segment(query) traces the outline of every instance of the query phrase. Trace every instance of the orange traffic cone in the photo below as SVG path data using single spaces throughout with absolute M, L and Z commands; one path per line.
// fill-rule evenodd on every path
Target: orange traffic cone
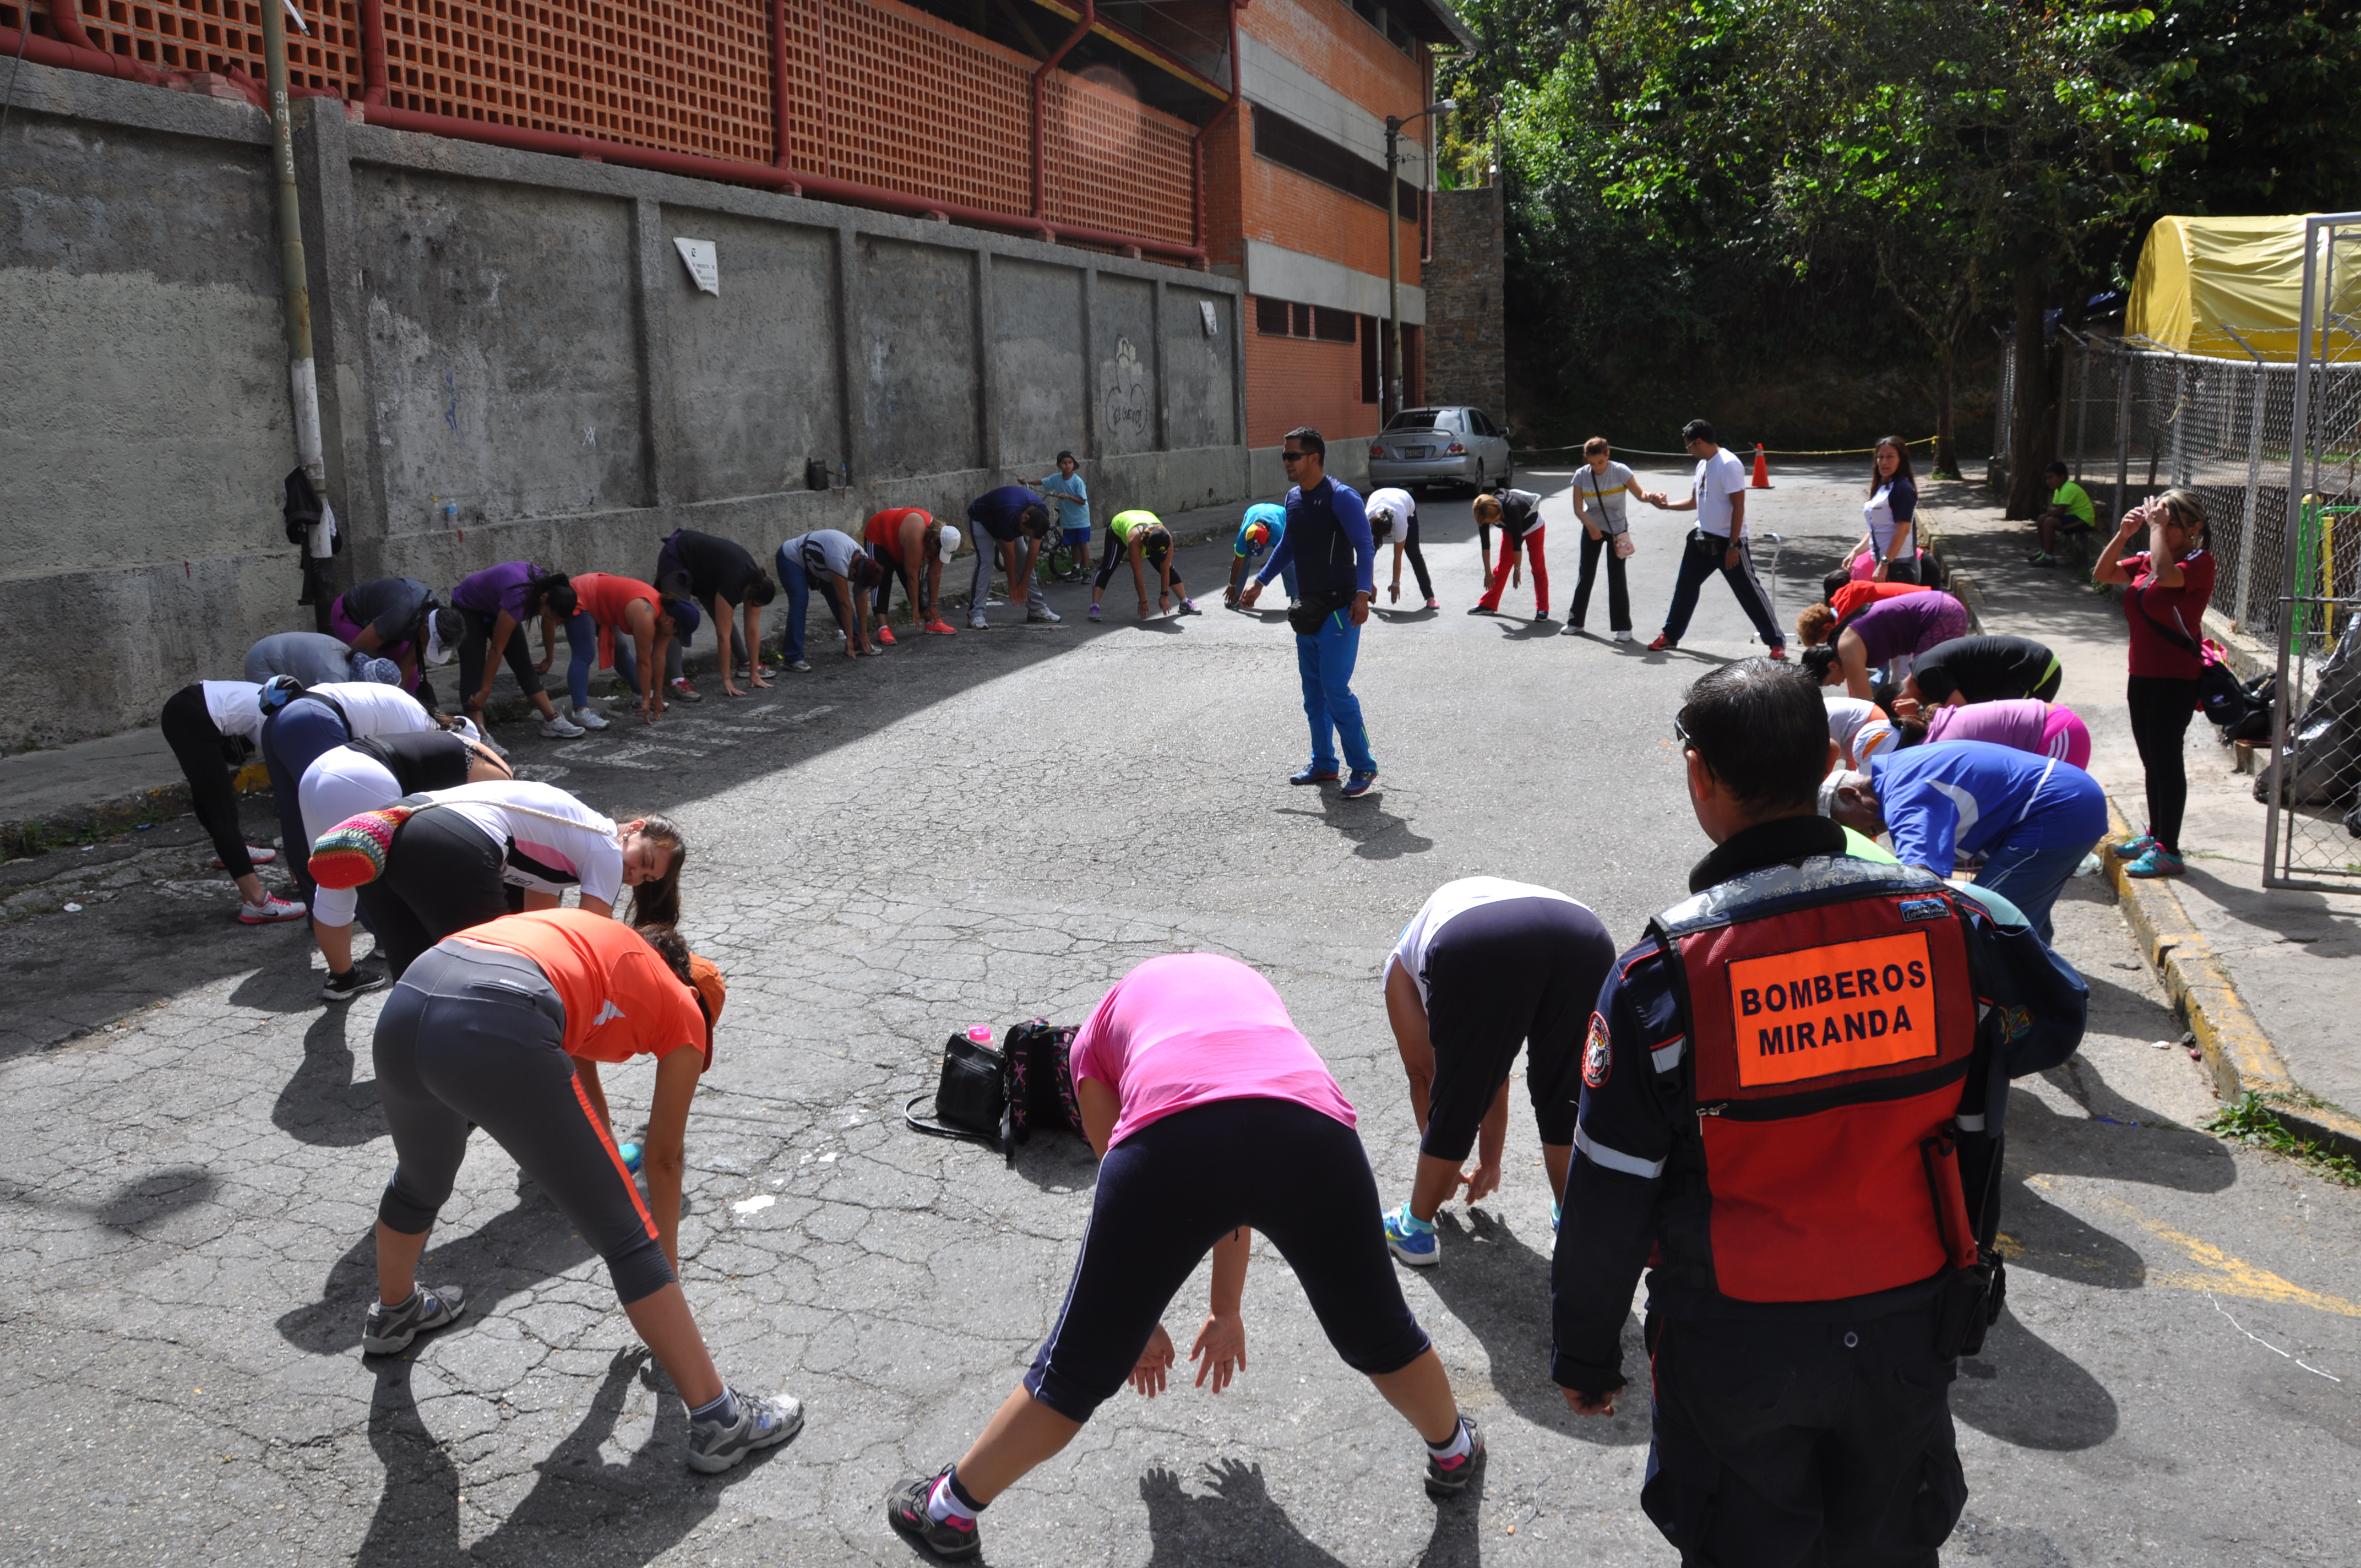
M 1754 458 L 1751 488 L 1773 488 L 1770 481 L 1766 457 L 1762 444 L 1758 443 Z

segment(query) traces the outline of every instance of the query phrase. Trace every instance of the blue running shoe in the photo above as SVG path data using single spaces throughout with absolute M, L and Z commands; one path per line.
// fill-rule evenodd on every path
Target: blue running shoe
M 1288 782 L 1293 786 L 1313 785 L 1337 780 L 1340 773 L 1333 767 L 1325 767 L 1314 762 L 1290 777 Z
M 1435 1225 L 1412 1216 L 1406 1202 L 1383 1216 L 1384 1234 L 1389 1250 L 1402 1263 L 1420 1267 L 1433 1266 L 1439 1262 L 1439 1244 Z
M 2143 832 L 2127 839 L 2111 843 L 2107 847 L 2111 852 L 2120 859 L 2128 861 L 2137 859 L 2157 844 L 2157 840 L 2150 835 Z
M 2161 844 L 2151 841 L 2143 853 L 2122 868 L 2127 877 L 2147 879 L 2184 875 L 2185 864 L 2181 858 L 2164 848 Z
M 1340 793 L 1343 799 L 1356 799 L 1367 795 L 1373 789 L 1377 774 L 1376 770 L 1354 770 Z
M 637 1142 L 627 1142 L 620 1145 L 618 1152 L 627 1170 L 634 1174 L 641 1170 L 643 1158 L 643 1149 Z

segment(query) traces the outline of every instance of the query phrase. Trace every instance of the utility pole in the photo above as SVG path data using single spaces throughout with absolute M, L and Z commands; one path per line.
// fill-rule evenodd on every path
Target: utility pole
M 1386 203 L 1389 213 L 1389 315 L 1385 363 L 1381 367 L 1381 426 L 1400 410 L 1403 397 L 1401 333 L 1400 312 L 1400 184 L 1396 171 L 1402 159 L 1398 147 L 1401 128 L 1433 113 L 1455 109 L 1455 100 L 1446 99 L 1436 102 L 1406 118 L 1388 115 L 1385 121 Z
M 329 605 L 327 561 L 333 553 L 334 519 L 325 503 L 324 466 L 308 291 L 308 276 L 292 150 L 286 18 L 294 0 L 263 0 L 263 22 L 282 272 L 283 311 L 298 464 L 322 504 L 320 520 L 312 526 L 305 546 L 305 602 L 312 602 L 320 629 L 325 631 Z

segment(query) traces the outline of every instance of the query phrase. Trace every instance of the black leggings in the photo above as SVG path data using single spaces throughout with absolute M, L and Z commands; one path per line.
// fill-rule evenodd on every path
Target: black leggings
M 1520 1047 L 1530 1042 L 1527 1081 L 1541 1143 L 1555 1147 L 1572 1145 L 1580 1090 L 1576 1076 L 1587 1026 L 1617 953 L 1612 938 L 1596 915 L 1566 900 L 1519 897 L 1473 906 L 1453 917 L 1431 938 L 1425 957 L 1429 1030 L 1435 1062 L 1422 1154 L 1458 1163 L 1475 1146 L 1481 1121 L 1507 1081 Z
M 1293 1101 L 1254 1098 L 1220 1101 L 1181 1111 L 1137 1130 L 1110 1151 L 1100 1167 L 1091 1219 L 1060 1320 L 1026 1376 L 1024 1387 L 1046 1406 L 1080 1422 L 1123 1387 L 1174 1294 L 1214 1245 L 1243 1225 L 1268 1235 L 1294 1272 L 1332 1343 L 1347 1365 L 1370 1376 L 1400 1371 L 1426 1351 L 1430 1342 L 1405 1302 L 1377 1223 L 1380 1201 L 1367 1157 L 1354 1130 Z
M 427 809 L 410 817 L 396 832 L 389 848 L 384 873 L 357 889 L 361 911 L 387 955 L 390 975 L 399 981 L 418 958 L 449 935 L 511 913 L 503 877 L 505 850 L 467 820 L 445 810 Z
M 430 1230 L 464 1160 L 470 1124 L 481 1124 L 606 1259 L 620 1299 L 628 1305 L 675 1281 L 657 1230 L 606 1127 L 579 1087 L 573 1062 L 563 1048 L 566 1009 L 541 968 L 521 955 L 449 942 L 423 955 L 390 995 L 375 1029 L 373 1052 L 379 1095 L 396 1152 L 397 1167 L 380 1201 L 379 1218 L 390 1231 L 413 1236 Z
M 1570 622 L 1578 628 L 1584 625 L 1601 554 L 1605 554 L 1610 630 L 1628 632 L 1632 627 L 1625 558 L 1615 550 L 1616 534 L 1605 534 L 1594 539 L 1586 529 L 1580 535 L 1578 579 L 1572 600 Z
M 490 638 L 497 616 L 472 610 L 463 610 L 465 628 L 458 652 L 460 693 L 463 707 L 473 702 L 482 687 Z M 530 646 L 531 623 L 520 623 L 513 629 L 504 650 L 504 661 L 525 696 L 538 695 L 543 689 L 542 678 L 535 667 Z
M 2188 795 L 2183 740 L 2195 710 L 2198 683 L 2194 680 L 2133 675 L 2128 678 L 2126 696 L 2132 732 L 2144 767 L 2148 819 L 2147 831 L 2173 855 L 2180 854 L 2180 837 Z
M 1412 568 L 1422 599 L 1434 598 L 1431 578 L 1421 550 L 1418 521 L 1414 514 L 1405 524 L 1399 543 Z
M 1160 595 L 1163 565 L 1170 553 L 1172 542 L 1169 532 L 1159 529 L 1153 532 L 1140 542 L 1143 565 L 1157 581 Z M 1129 549 L 1127 542 L 1110 539 L 1096 572 L 1094 587 L 1102 591 L 1107 587 L 1117 566 L 1128 560 Z M 1173 591 L 1181 592 L 1183 585 L 1176 573 L 1172 582 Z
M 163 706 L 158 729 L 175 755 L 189 785 L 192 813 L 212 839 L 218 858 L 233 879 L 254 873 L 237 810 L 235 785 L 224 750 L 225 740 L 210 717 L 201 684 L 192 684 L 173 695 Z

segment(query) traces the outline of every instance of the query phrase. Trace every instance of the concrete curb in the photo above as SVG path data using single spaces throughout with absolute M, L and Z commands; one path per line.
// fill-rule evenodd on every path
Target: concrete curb
M 2169 880 L 2128 877 L 2123 858 L 2103 848 L 2101 860 L 2128 926 L 2175 1006 L 2183 1014 L 2221 1101 L 2234 1105 L 2248 1091 L 2268 1102 L 2276 1117 L 2293 1133 L 2347 1157 L 2361 1159 L 2361 1119 L 2317 1102 L 2300 1089 L 2211 947 L 2188 916 Z M 2125 812 L 2110 798 L 2111 842 L 2129 838 L 2133 831 Z

